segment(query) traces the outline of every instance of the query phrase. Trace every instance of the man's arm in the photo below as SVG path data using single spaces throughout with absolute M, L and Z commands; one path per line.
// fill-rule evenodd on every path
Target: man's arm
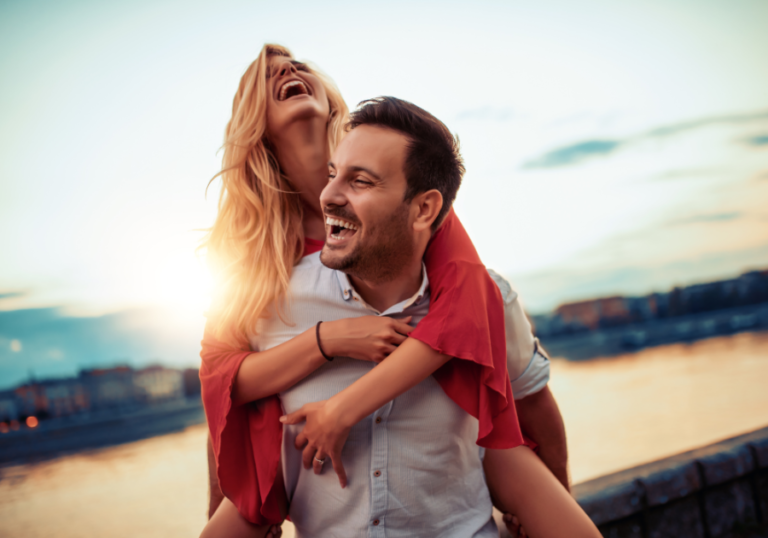
M 542 390 L 515 401 L 516 407 L 521 428 L 526 436 L 538 444 L 538 455 L 559 481 L 570 491 L 567 461 L 568 456 L 564 423 L 557 404 L 548 386 L 545 386 Z
M 539 446 L 538 455 L 563 485 L 569 490 L 567 466 L 567 450 L 564 424 L 557 404 L 547 385 L 550 373 L 550 361 L 534 336 L 532 327 L 517 293 L 505 279 L 490 269 L 490 275 L 498 286 L 504 300 L 505 331 L 507 347 L 507 366 L 512 385 L 516 408 L 521 428 L 524 434 Z
M 216 469 L 216 463 L 210 433 L 207 439 L 207 454 L 208 464 L 209 486 L 209 499 L 208 518 L 211 518 L 223 500 L 224 496 L 220 489 Z

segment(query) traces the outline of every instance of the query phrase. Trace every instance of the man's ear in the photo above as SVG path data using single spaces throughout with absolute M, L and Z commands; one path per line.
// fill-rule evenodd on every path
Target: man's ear
M 413 225 L 416 232 L 425 230 L 430 229 L 433 223 L 437 218 L 442 208 L 443 202 L 442 194 L 437 190 L 433 189 L 417 195 L 412 202 L 412 207 L 415 211 L 415 216 Z

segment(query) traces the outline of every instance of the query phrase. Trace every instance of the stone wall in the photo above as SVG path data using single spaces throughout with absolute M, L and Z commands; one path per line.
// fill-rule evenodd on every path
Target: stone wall
M 743 536 L 744 529 L 756 526 L 762 527 L 768 523 L 768 427 L 760 430 L 675 456 L 612 474 L 574 486 L 573 493 L 579 503 L 598 526 L 605 537 L 618 538 L 715 538 Z

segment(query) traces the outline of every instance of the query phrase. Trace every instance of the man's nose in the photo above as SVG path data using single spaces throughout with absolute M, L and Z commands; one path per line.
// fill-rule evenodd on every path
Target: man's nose
M 330 180 L 321 193 L 320 197 L 321 207 L 324 209 L 336 206 L 337 207 L 346 205 L 347 201 L 345 194 L 344 196 L 343 187 L 344 183 L 338 176 Z
M 277 76 L 280 77 L 295 74 L 297 71 L 295 67 L 291 61 L 286 60 L 277 65 Z

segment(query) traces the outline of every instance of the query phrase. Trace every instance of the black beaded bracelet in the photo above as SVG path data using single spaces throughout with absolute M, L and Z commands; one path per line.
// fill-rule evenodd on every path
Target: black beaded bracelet
M 322 321 L 319 321 L 316 326 L 316 334 L 317 344 L 320 351 L 323 357 L 328 361 L 332 361 L 333 357 L 328 356 L 324 351 L 321 344 L 319 331 Z

